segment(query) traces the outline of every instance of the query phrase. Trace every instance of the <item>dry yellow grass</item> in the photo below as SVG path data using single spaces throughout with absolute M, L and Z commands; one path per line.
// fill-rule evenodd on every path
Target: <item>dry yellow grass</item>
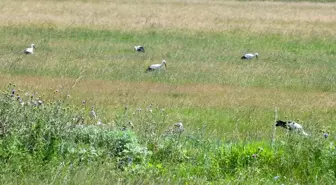
M 70 92 L 71 98 L 75 103 L 79 103 L 84 99 L 89 99 L 92 103 L 117 108 L 130 103 L 133 105 L 140 104 L 147 100 L 151 100 L 155 104 L 166 107 L 186 107 L 225 108 L 241 106 L 265 108 L 269 108 L 278 107 L 284 109 L 295 109 L 306 110 L 319 109 L 324 110 L 336 108 L 336 93 L 314 92 L 296 92 L 278 89 L 269 89 L 253 87 L 242 87 L 213 84 L 198 84 L 174 85 L 146 82 L 129 82 L 115 81 L 89 80 L 80 80 Z M 54 90 L 59 89 L 58 94 L 66 96 L 70 89 L 74 84 L 77 79 L 25 76 L 0 75 L 0 85 L 3 86 L 10 82 L 14 82 L 20 88 L 32 91 L 42 92 L 48 96 L 54 96 Z
M 285 34 L 303 34 L 307 35 L 316 34 L 336 34 L 336 3 L 293 3 L 271 2 L 250 2 L 228 1 L 210 1 L 192 0 L 175 1 L 171 0 L 165 1 L 152 1 L 148 0 L 136 1 L 91 1 L 87 2 L 73 1 L 50 1 L 28 0 L 22 1 L 2 0 L 0 3 L 0 25 L 4 26 L 17 25 L 44 25 L 63 28 L 68 26 L 85 27 L 104 29 L 139 30 L 151 28 L 160 29 L 181 29 L 211 31 L 229 31 L 238 29 L 242 29 L 254 32 L 273 32 Z
M 0 86 L 13 82 L 20 88 L 47 94 L 45 99 L 50 99 L 54 96 L 66 96 L 73 85 L 79 70 L 85 76 L 70 92 L 72 104 L 80 104 L 84 98 L 90 104 L 103 108 L 109 118 L 115 111 L 110 110 L 122 107 L 126 104 L 133 106 L 139 106 L 150 102 L 173 111 L 187 109 L 201 110 L 206 107 L 211 110 L 259 110 L 260 123 L 268 119 L 266 115 L 277 107 L 288 114 L 301 111 L 301 115 L 292 117 L 303 117 L 306 112 L 328 112 L 336 108 L 336 93 L 329 89 L 307 87 L 308 92 L 303 92 L 305 86 L 314 85 L 325 80 L 318 77 L 321 71 L 331 66 L 328 61 L 318 65 L 312 64 L 317 58 L 310 59 L 309 67 L 292 67 L 306 65 L 303 61 L 294 62 L 295 50 L 285 50 L 287 58 L 293 62 L 293 66 L 288 63 L 289 69 L 284 65 L 274 66 L 276 62 L 268 62 L 274 58 L 265 55 L 257 62 L 235 64 L 231 57 L 239 59 L 241 52 L 251 46 L 231 48 L 226 50 L 227 58 L 221 58 L 219 54 L 210 59 L 204 56 L 188 60 L 190 55 L 201 55 L 202 48 L 195 48 L 195 51 L 181 52 L 190 43 L 170 42 L 170 52 L 160 47 L 151 54 L 138 60 L 132 60 L 134 56 L 127 52 L 130 43 L 117 41 L 101 41 L 91 37 L 89 41 L 75 40 L 67 40 L 69 36 L 43 41 L 47 34 L 39 32 L 35 38 L 31 31 L 23 29 L 22 33 L 20 27 L 42 26 L 61 28 L 82 27 L 92 29 L 100 29 L 130 31 L 135 30 L 158 30 L 165 29 L 190 34 L 200 31 L 218 32 L 240 30 L 245 30 L 244 34 L 249 35 L 249 32 L 268 33 L 297 34 L 308 36 L 315 34 L 320 38 L 332 38 L 336 33 L 336 4 L 263 2 L 211 1 L 158 1 L 150 0 L 127 2 L 129 1 L 40 1 L 36 0 L 18 1 L 2 0 L 0 4 L 0 27 L 18 25 L 12 29 L 21 33 L 21 39 L 16 39 L 15 31 L 3 39 L 3 48 L 14 47 L 5 51 L 1 63 L 13 71 L 0 75 Z M 159 61 L 163 56 L 170 62 L 168 71 L 175 71 L 166 77 L 179 79 L 198 78 L 203 79 L 191 84 L 181 83 L 177 80 L 172 82 L 177 84 L 144 82 L 148 78 L 142 73 L 147 65 Z M 17 56 L 11 52 L 22 47 L 22 39 L 32 40 L 40 41 L 41 48 L 32 56 Z M 294 88 L 276 89 L 266 85 L 261 79 L 265 78 L 274 84 L 271 78 L 283 75 L 289 80 L 280 80 L 285 83 Z M 203 51 L 220 53 L 221 51 L 212 51 L 213 47 L 220 48 L 220 44 L 210 45 L 218 37 L 213 37 L 203 46 L 211 46 Z M 89 55 L 90 48 L 82 45 L 91 43 L 100 44 L 93 55 Z M 128 68 L 139 74 L 123 79 L 123 73 L 128 74 Z M 150 42 L 155 44 L 168 42 L 170 38 Z M 281 51 L 278 47 L 263 51 L 270 53 Z M 137 75 L 142 78 L 143 82 L 133 82 Z M 242 117 L 250 115 L 241 115 L 239 111 L 231 117 Z M 75 77 L 73 78 L 49 77 L 52 75 Z M 286 44 L 295 49 L 295 42 Z M 331 77 L 326 70 L 323 77 Z M 333 61 L 330 56 L 322 59 Z M 328 118 L 318 117 L 321 122 Z M 258 40 L 257 44 L 262 45 L 265 43 Z M 235 85 L 221 85 L 222 82 Z M 182 111 L 175 114 L 189 114 Z M 219 123 L 224 121 L 213 117 Z M 114 51 L 122 54 L 114 56 Z M 111 78 L 107 75 L 119 74 Z M 54 94 L 55 89 L 59 89 L 59 93 Z M 276 41 L 275 47 L 282 42 Z M 83 55 L 75 54 L 79 50 Z M 329 52 L 320 52 L 327 56 Z M 31 71 L 37 71 L 42 77 Z M 279 63 L 288 62 L 280 59 Z M 174 51 L 179 53 L 172 57 Z M 299 86 L 295 80 L 302 82 Z M 200 112 L 194 111 L 193 116 Z M 237 40 L 231 39 L 232 44 Z M 195 119 L 189 115 L 188 119 Z M 177 59 L 184 60 L 178 63 Z M 181 115 L 172 115 L 177 118 Z M 196 123 L 202 124 L 197 119 Z M 127 69 L 121 68 L 127 65 Z M 114 69 L 119 73 L 113 73 Z M 23 70 L 27 76 L 23 76 Z M 191 39 L 189 41 L 200 41 Z

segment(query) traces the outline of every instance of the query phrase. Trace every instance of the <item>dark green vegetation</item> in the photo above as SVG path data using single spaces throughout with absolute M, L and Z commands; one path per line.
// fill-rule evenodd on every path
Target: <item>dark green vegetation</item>
M 193 184 L 216 184 L 221 183 L 246 184 L 332 184 L 336 179 L 335 171 L 336 167 L 335 137 L 324 138 L 320 132 L 313 132 L 311 138 L 296 134 L 291 134 L 277 139 L 273 145 L 269 142 L 244 141 L 240 142 L 231 142 L 224 139 L 205 139 L 203 130 L 207 125 L 191 134 L 164 132 L 166 114 L 163 110 L 153 113 L 143 110 L 137 110 L 136 114 L 127 116 L 129 109 L 125 109 L 113 122 L 116 126 L 95 124 L 96 120 L 88 118 L 84 108 L 80 109 L 70 106 L 63 99 L 38 105 L 33 104 L 39 98 L 21 97 L 25 104 L 21 105 L 16 96 L 11 94 L 12 85 L 1 94 L 0 101 L 1 110 L 0 115 L 1 132 L 0 139 L 0 161 L 1 169 L 0 184 L 129 184 L 162 184 L 170 183 Z M 142 126 L 133 128 L 127 123 L 130 118 Z

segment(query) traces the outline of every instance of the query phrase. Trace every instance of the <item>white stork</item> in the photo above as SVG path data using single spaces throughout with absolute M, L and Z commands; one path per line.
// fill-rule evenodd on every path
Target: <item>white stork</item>
M 175 123 L 173 126 L 173 127 L 168 128 L 163 135 L 166 136 L 177 134 L 181 135 L 180 134 L 184 131 L 184 128 L 182 122 L 177 122 L 179 123 Z
M 97 116 L 94 110 L 94 106 L 92 106 L 91 109 L 90 113 L 90 117 L 93 119 L 96 119 L 97 117 Z
M 34 53 L 34 49 L 36 49 L 34 44 L 31 44 L 31 47 L 24 49 L 24 53 L 27 54 L 33 54 Z
M 293 121 L 283 121 L 280 120 L 276 121 L 276 126 L 279 126 L 284 128 L 290 130 L 300 133 L 306 136 L 308 136 L 310 135 L 306 133 L 303 129 L 302 125 L 299 124 Z
M 253 53 L 249 53 L 244 55 L 240 58 L 243 59 L 251 59 L 255 57 L 258 58 L 258 53 L 252 54 Z
M 176 127 L 175 132 L 180 133 L 181 133 L 185 130 L 184 129 L 182 122 L 177 122 L 179 123 L 175 123 L 174 126 Z
M 144 47 L 140 45 L 139 46 L 135 46 L 134 49 L 135 51 L 139 52 L 143 52 L 144 54 L 145 50 Z
M 163 59 L 161 64 L 153 64 L 149 66 L 146 70 L 146 72 L 149 71 L 153 71 L 159 69 L 161 69 L 164 65 L 167 70 L 167 65 L 165 59 L 164 61 Z

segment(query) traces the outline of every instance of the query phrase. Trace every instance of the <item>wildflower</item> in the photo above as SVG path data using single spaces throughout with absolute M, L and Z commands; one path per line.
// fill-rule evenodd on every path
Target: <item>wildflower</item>
M 252 154 L 253 159 L 254 158 L 257 158 L 258 156 L 258 154 Z
M 329 134 L 328 133 L 324 133 L 323 136 L 326 138 L 328 138 Z
M 84 101 L 83 99 L 82 104 L 85 105 L 86 103 L 85 99 Z
M 128 157 L 127 162 L 128 160 L 128 164 L 132 164 L 133 160 L 131 157 Z
M 31 95 L 27 92 L 25 94 L 25 96 L 29 97 L 27 96 Z
M 281 177 L 279 176 L 275 176 L 274 179 L 275 180 L 279 179 Z
M 19 101 L 21 105 L 22 106 L 26 105 L 25 104 L 24 100 L 23 102 L 22 99 L 19 100 Z
M 122 126 L 121 131 L 126 131 L 127 129 L 127 127 L 126 126 Z
M 11 92 L 12 95 L 14 95 L 16 91 L 14 88 Z

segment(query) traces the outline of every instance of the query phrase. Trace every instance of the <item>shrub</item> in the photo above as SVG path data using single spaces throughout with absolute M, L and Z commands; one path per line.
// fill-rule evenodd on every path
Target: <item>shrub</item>
M 133 132 L 108 126 L 88 125 L 77 124 L 77 117 L 85 117 L 76 108 L 66 105 L 61 101 L 49 102 L 45 104 L 35 104 L 32 102 L 40 100 L 34 97 L 30 97 L 26 99 L 20 98 L 11 91 L 4 91 L 0 97 L 0 120 L 1 126 L 0 149 L 0 158 L 3 163 L 13 163 L 28 164 L 43 165 L 49 162 L 62 161 L 70 161 L 73 163 L 79 163 L 96 161 L 105 158 L 110 158 L 124 166 L 130 163 L 141 163 L 149 153 L 146 148 L 139 145 L 136 137 Z M 8 89 L 15 88 L 11 84 Z M 22 168 L 17 168 L 23 170 Z

